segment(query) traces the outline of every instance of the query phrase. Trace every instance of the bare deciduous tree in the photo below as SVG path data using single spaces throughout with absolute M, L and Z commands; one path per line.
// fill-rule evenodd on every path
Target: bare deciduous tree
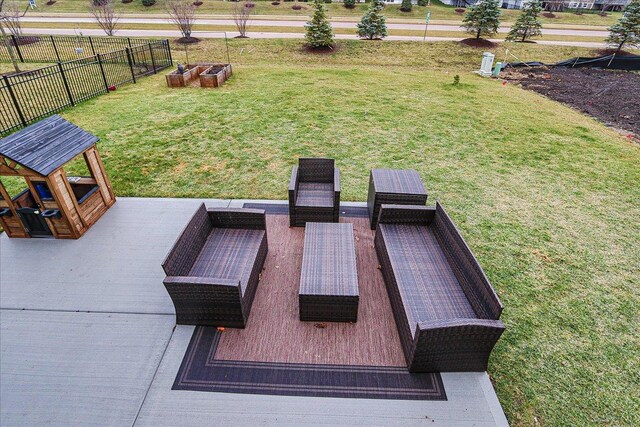
M 89 10 L 101 28 L 108 36 L 112 36 L 115 34 L 118 21 L 120 17 L 115 11 L 113 5 L 113 0 L 90 0 Z
M 195 12 L 196 8 L 190 0 L 171 0 L 167 2 L 167 12 L 170 16 L 170 20 L 175 23 L 181 33 L 185 39 L 191 39 L 192 29 L 196 20 Z
M 16 55 L 14 51 L 14 47 L 10 41 L 5 31 L 5 24 L 9 28 L 11 28 L 10 21 L 16 22 L 20 25 L 20 18 L 24 16 L 28 9 L 27 9 L 22 13 L 19 12 L 15 15 L 10 14 L 9 2 L 5 0 L 0 0 L 0 32 L 2 39 L 6 44 L 7 49 L 12 63 L 17 74 L 20 72 Z
M 22 30 L 21 17 L 24 15 L 22 14 L 19 2 L 14 0 L 14 1 L 5 2 L 0 13 L 0 18 L 4 23 L 11 34 L 17 37 L 22 35 Z
M 234 7 L 233 14 L 233 18 L 240 36 L 241 37 L 246 37 L 247 29 L 253 9 L 253 3 L 249 1 L 245 1 L 241 2 L 236 2 Z

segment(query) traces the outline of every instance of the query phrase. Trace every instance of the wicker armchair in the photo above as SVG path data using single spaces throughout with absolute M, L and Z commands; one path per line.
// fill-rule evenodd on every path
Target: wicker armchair
M 291 176 L 289 188 L 289 206 L 290 226 L 305 226 L 306 222 L 339 222 L 340 188 L 340 175 L 333 159 L 319 158 L 299 158 L 299 166 L 294 166 Z
M 499 319 L 503 307 L 477 261 L 447 214 L 439 204 L 434 207 L 383 204 L 380 211 L 375 239 L 375 246 L 408 366 L 410 372 L 486 371 L 490 352 L 505 329 L 504 325 Z
M 207 209 L 202 203 L 175 243 L 162 265 L 167 276 L 163 282 L 175 306 L 177 324 L 209 325 L 245 328 L 268 249 L 265 214 L 263 210 L 249 209 Z

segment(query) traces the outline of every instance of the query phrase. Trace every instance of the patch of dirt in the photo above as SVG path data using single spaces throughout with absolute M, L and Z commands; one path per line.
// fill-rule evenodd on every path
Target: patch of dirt
M 195 44 L 200 42 L 202 40 L 201 39 L 194 37 L 182 37 L 177 39 L 176 38 L 175 43 L 176 43 L 184 45 L 187 44 Z
M 481 48 L 492 48 L 497 46 L 497 44 L 485 39 L 479 38 L 480 39 L 474 38 L 466 38 L 468 39 L 464 39 L 459 42 L 460 43 L 467 46 Z
M 202 5 L 204 3 L 201 1 L 196 1 L 192 3 L 192 5 L 197 7 Z
M 275 1 L 271 3 L 273 6 L 277 6 L 281 4 L 280 3 L 279 1 Z
M 632 56 L 636 54 L 627 51 L 621 50 L 622 51 L 616 53 L 616 49 L 601 49 L 593 51 L 593 54 L 597 56 L 608 56 L 614 54 L 618 56 Z
M 245 35 L 243 35 L 245 36 L 241 35 L 237 35 L 239 36 L 235 36 L 234 38 L 239 39 L 247 39 L 251 37 Z
M 128 4 L 133 2 L 133 0 L 122 0 L 120 1 L 124 4 Z
M 39 42 L 40 41 L 40 37 L 34 36 L 20 36 L 22 37 L 16 39 L 17 43 L 18 46 L 27 45 Z M 14 40 L 12 37 L 9 42 L 11 46 L 15 46 Z
M 599 120 L 612 127 L 634 133 L 636 137 L 640 136 L 640 108 L 638 108 L 638 89 L 640 85 L 640 74 L 626 71 L 597 69 L 595 68 L 536 67 L 528 68 L 506 69 L 502 75 L 507 80 L 519 83 L 523 88 L 535 91 L 552 99 L 569 105 Z
M 304 46 L 303 51 L 306 53 L 322 55 L 325 55 L 332 54 L 338 51 L 340 45 L 336 44 L 331 45 L 333 46 L 328 47 L 318 48 L 314 48 L 307 45 Z
M 50 6 L 56 3 L 56 1 L 54 0 L 50 0 L 46 2 L 45 5 Z
M 556 18 L 556 15 L 554 13 L 548 12 L 546 12 L 542 14 L 543 17 L 550 18 Z

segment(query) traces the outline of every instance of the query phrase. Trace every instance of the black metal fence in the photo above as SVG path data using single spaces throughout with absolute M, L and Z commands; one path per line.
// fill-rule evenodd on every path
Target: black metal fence
M 172 59 L 168 40 L 158 40 L 106 53 L 101 53 L 73 61 L 59 62 L 55 65 L 11 75 L 5 75 L 0 78 L 0 134 L 7 133 L 68 107 L 109 91 L 117 87 L 131 82 L 135 83 L 137 78 L 155 73 L 172 65 Z
M 0 62 L 6 62 L 10 61 L 9 49 L 13 49 L 16 59 L 20 62 L 61 62 L 74 60 L 103 53 L 146 45 L 155 41 L 148 39 L 136 39 L 121 37 L 62 36 L 48 35 L 28 35 L 18 36 L 10 35 L 1 43 L 0 54 Z

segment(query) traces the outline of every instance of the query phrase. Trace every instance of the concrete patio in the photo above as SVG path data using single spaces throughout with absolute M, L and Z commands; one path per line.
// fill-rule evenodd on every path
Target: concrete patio
M 160 264 L 180 231 L 203 199 L 163 199 L 119 198 L 116 203 L 80 240 L 10 239 L 4 234 L 0 235 L 0 426 L 23 425 L 320 425 L 508 425 L 487 373 L 442 373 L 448 401 L 423 401 L 297 397 L 170 390 L 193 331 L 193 326 L 176 326 L 173 305 L 162 283 L 164 274 Z M 203 200 L 210 207 L 241 207 L 245 200 Z

